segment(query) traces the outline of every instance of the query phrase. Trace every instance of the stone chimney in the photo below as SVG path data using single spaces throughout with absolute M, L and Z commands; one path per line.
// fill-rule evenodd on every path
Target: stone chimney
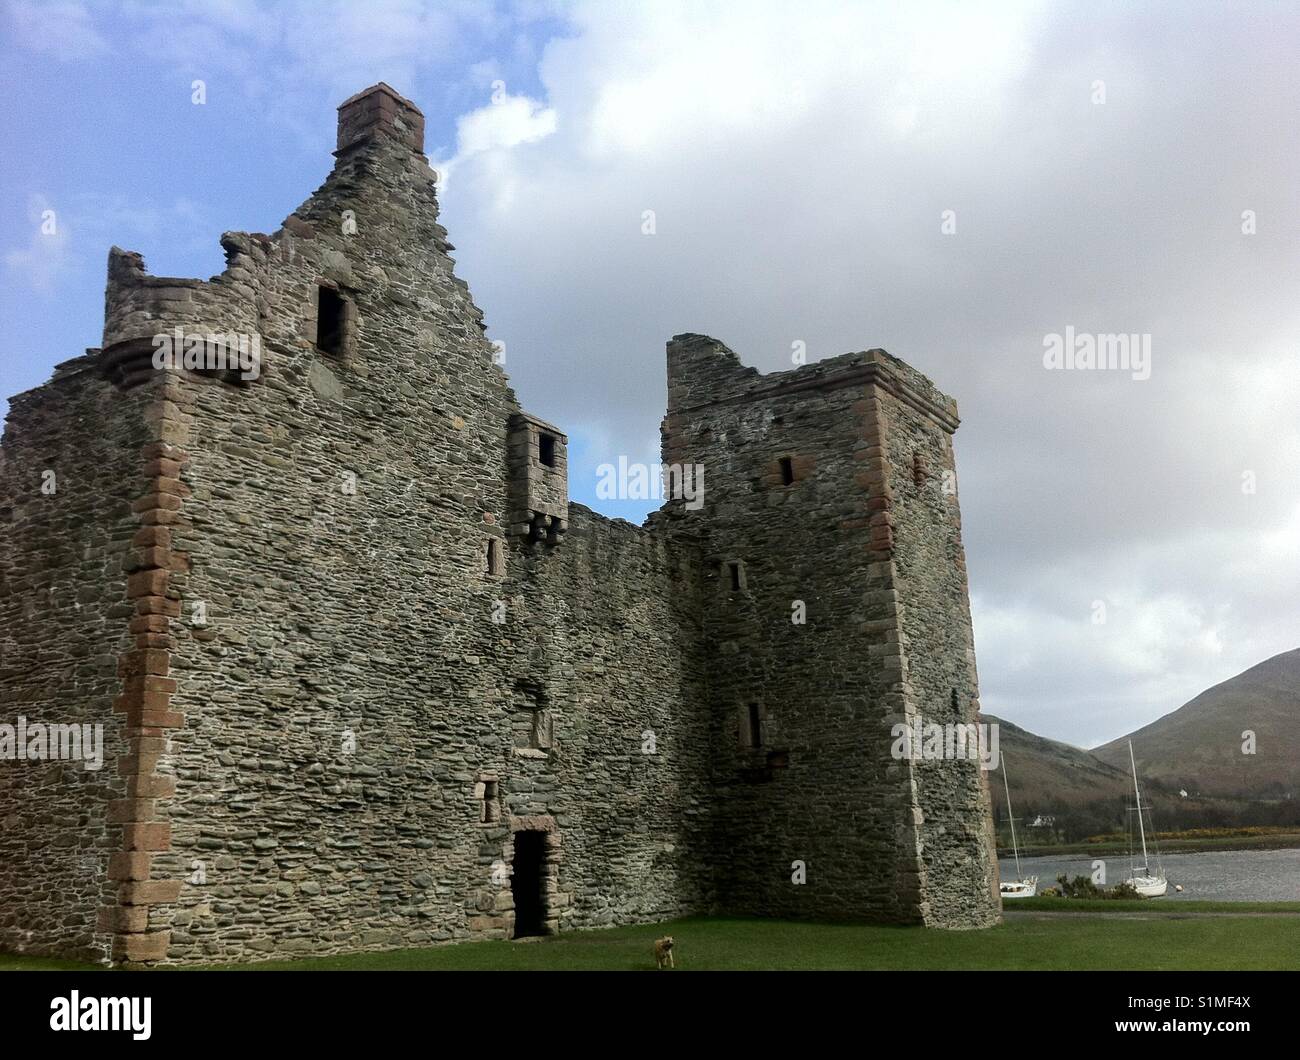
M 415 104 L 401 96 L 388 85 L 381 82 L 351 97 L 338 107 L 339 114 L 336 155 L 371 140 L 379 134 L 389 136 L 408 146 L 414 152 L 423 154 L 424 116 Z

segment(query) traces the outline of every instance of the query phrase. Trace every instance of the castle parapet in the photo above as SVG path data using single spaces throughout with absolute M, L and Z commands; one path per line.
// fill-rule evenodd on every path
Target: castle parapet
M 737 355 L 723 343 L 707 335 L 687 333 L 674 336 L 667 345 L 668 412 L 710 403 L 740 394 L 761 377 L 757 369 L 744 366 Z
M 955 400 L 939 391 L 924 374 L 880 348 L 853 352 L 807 364 L 788 371 L 764 374 L 742 364 L 736 354 L 716 339 L 698 334 L 675 335 L 667 347 L 669 400 L 669 418 L 711 405 L 753 401 L 804 390 L 837 388 L 843 386 L 878 384 L 951 433 L 960 425 Z
M 253 293 L 252 274 L 258 254 L 265 261 L 265 250 L 250 237 L 227 232 L 222 241 L 229 265 L 221 276 L 211 281 L 188 278 L 156 277 L 148 275 L 141 254 L 114 247 L 109 251 L 101 366 L 103 373 L 120 386 L 132 386 L 150 377 L 157 338 L 180 332 L 187 335 L 256 335 L 259 320 Z

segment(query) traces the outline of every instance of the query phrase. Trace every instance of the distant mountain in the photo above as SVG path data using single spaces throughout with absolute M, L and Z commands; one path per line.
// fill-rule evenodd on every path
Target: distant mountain
M 1181 707 L 1133 733 L 1093 750 L 1094 757 L 1121 769 L 1128 769 L 1128 742 L 1131 738 L 1139 775 L 1145 783 L 1162 783 L 1173 790 L 1186 789 L 1191 795 L 1242 797 L 1254 799 L 1300 798 L 1300 648 L 1273 657 L 1200 694 Z M 1242 754 L 1244 730 L 1254 731 L 1256 744 L 1254 755 Z
M 1070 745 L 1038 736 L 1018 726 L 985 713 L 980 720 L 999 725 L 999 752 L 1005 760 L 1013 807 L 1018 818 L 1047 811 L 1055 812 L 1063 806 L 1079 806 L 1100 800 L 1113 799 L 1119 806 L 1132 785 L 1128 773 L 1102 761 L 1088 752 Z M 1003 818 L 1005 803 L 1004 786 L 1000 769 L 989 774 L 990 789 L 999 821 Z

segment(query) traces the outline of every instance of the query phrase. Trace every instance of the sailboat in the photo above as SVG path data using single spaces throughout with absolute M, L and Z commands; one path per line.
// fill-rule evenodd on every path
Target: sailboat
M 1129 744 L 1130 758 L 1133 775 L 1139 827 L 1142 849 L 1142 864 L 1140 872 L 1135 871 L 1126 882 L 1136 890 L 1138 894 L 1144 897 L 1158 897 L 1166 894 L 1168 884 L 1157 854 L 1157 872 L 1152 874 L 1149 867 L 1144 825 L 1142 817 L 1142 807 L 1131 740 Z
M 1006 754 L 1002 754 L 1001 764 L 1007 801 L 1008 819 L 1010 823 L 1014 857 L 1016 862 L 1017 877 L 1016 881 L 1000 881 L 1000 895 L 1004 899 L 1035 897 L 1038 879 L 1036 875 L 1025 878 L 1022 874 L 1014 826 L 1005 761 Z

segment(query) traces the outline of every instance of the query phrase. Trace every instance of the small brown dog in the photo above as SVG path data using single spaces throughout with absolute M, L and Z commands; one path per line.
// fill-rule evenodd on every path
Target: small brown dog
M 675 942 L 671 936 L 667 936 L 654 941 L 654 953 L 657 969 L 661 969 L 666 966 L 675 968 L 672 950 Z

